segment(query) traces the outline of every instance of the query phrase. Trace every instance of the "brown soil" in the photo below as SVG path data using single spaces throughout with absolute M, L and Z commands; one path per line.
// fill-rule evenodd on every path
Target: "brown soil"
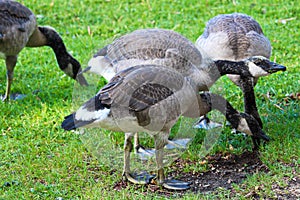
M 185 165 L 195 165 L 197 161 L 190 161 L 179 159 L 170 166 L 168 176 L 177 178 L 183 181 L 191 182 L 191 187 L 188 191 L 205 194 L 206 193 L 216 193 L 219 188 L 231 190 L 231 195 L 234 195 L 233 183 L 238 184 L 242 184 L 241 182 L 249 175 L 259 172 L 268 173 L 269 171 L 267 167 L 262 162 L 256 152 L 246 152 L 240 155 L 234 155 L 230 154 L 226 155 L 219 155 L 209 156 L 205 159 L 207 162 L 209 170 L 205 172 L 183 172 L 182 170 Z M 272 188 L 276 195 L 276 199 L 296 199 L 300 198 L 300 179 L 299 177 L 289 181 L 287 178 L 287 187 L 285 187 L 283 193 L 283 188 L 277 185 L 273 185 Z M 155 185 L 141 186 L 135 185 L 136 189 L 141 187 L 145 187 L 146 191 L 145 193 L 153 193 L 154 192 L 161 195 L 170 197 L 175 196 L 182 196 L 187 191 L 179 191 L 179 192 L 167 190 Z M 122 180 L 115 184 L 113 188 L 116 190 L 120 190 L 129 187 L 133 187 L 133 184 L 132 184 Z M 245 197 L 254 199 L 265 198 L 259 196 L 255 191 L 245 194 Z

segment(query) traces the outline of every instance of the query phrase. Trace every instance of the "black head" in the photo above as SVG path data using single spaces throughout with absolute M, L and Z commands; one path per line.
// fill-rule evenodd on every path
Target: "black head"
M 57 61 L 58 64 L 61 70 L 70 77 L 76 80 L 82 85 L 88 85 L 87 81 L 85 79 L 82 74 L 78 75 L 81 71 L 81 66 L 79 62 L 70 54 L 68 53 L 64 43 L 62 39 L 58 33 L 51 27 L 47 27 L 43 26 L 43 27 L 39 26 L 38 28 L 41 33 L 42 33 L 46 40 L 46 45 L 52 48 L 55 54 Z
M 271 61 L 268 59 L 262 56 L 255 56 L 246 60 L 246 64 L 248 67 L 249 71 L 253 77 L 257 77 L 266 76 L 273 73 L 280 71 L 286 71 L 286 67 L 284 66 Z
M 61 57 L 58 59 L 58 63 L 60 67 L 65 73 L 66 74 L 72 78 L 79 82 L 80 85 L 87 86 L 88 84 L 86 80 L 81 72 L 82 71 L 80 63 L 74 58 L 69 54 L 67 54 L 67 55 L 65 58 Z

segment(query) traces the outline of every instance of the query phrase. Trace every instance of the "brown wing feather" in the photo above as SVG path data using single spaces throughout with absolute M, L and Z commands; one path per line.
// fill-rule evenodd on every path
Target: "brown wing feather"
M 33 15 L 32 11 L 26 7 L 19 3 L 14 1 L 3 1 L 1 0 L 0 3 L 0 26 L 10 26 L 12 25 L 25 23 L 30 20 L 30 16 Z
M 104 56 L 108 55 L 107 54 L 108 49 L 110 45 L 108 45 L 104 47 L 97 52 L 93 57 Z
M 165 99 L 174 93 L 174 92 L 165 86 L 159 84 L 151 83 L 146 83 L 138 88 L 132 95 L 132 96 L 129 102 L 129 108 L 134 111 L 138 112 L 144 110 L 157 103 Z
M 118 90 L 116 89 L 119 85 L 123 83 L 124 77 L 126 77 L 126 75 L 132 72 L 132 71 L 136 69 L 133 67 L 131 67 L 121 71 L 114 76 L 109 82 L 109 83 L 104 86 L 98 93 L 96 97 L 96 98 L 100 100 L 101 103 L 107 105 L 109 108 L 113 102 L 114 96 Z
M 171 70 L 163 68 L 159 66 L 145 65 L 140 65 L 138 66 L 130 67 L 118 73 L 112 78 L 110 82 L 101 89 L 97 95 L 102 104 L 110 104 L 109 107 L 113 102 L 117 105 L 121 104 L 128 107 L 129 110 L 136 112 L 144 110 L 157 103 L 167 98 L 172 95 L 174 90 L 177 90 L 181 88 L 183 84 L 183 80 L 180 74 L 177 74 Z M 135 72 L 131 74 L 131 72 Z M 163 71 L 164 73 L 160 72 Z
M 200 53 L 193 43 L 183 36 L 175 32 L 170 30 L 158 29 L 141 29 L 128 34 L 121 37 L 117 39 L 110 45 L 108 47 L 106 56 L 113 61 L 117 61 L 127 59 L 143 59 L 145 60 L 159 58 L 165 58 L 167 49 L 178 49 L 179 53 L 188 60 L 192 61 L 194 65 L 200 65 L 202 58 Z

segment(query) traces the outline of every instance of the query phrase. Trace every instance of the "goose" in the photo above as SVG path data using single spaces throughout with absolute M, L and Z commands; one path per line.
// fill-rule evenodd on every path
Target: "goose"
M 202 54 L 208 56 L 212 59 L 217 60 L 224 59 L 234 61 L 238 61 L 246 59 L 253 56 L 263 56 L 269 59 L 271 55 L 272 50 L 270 41 L 264 34 L 261 27 L 257 21 L 248 15 L 240 13 L 234 13 L 230 14 L 221 14 L 214 17 L 208 21 L 202 35 L 196 40 L 196 45 Z M 259 77 L 250 77 L 242 78 L 238 75 L 228 74 L 227 76 L 238 86 L 243 90 L 245 112 L 254 116 L 262 128 L 263 125 L 257 109 L 253 87 L 256 85 Z M 203 118 L 205 123 L 208 118 Z
M 133 147 L 132 140 L 135 132 L 146 132 L 154 139 L 157 170 L 157 176 L 154 182 L 168 189 L 177 190 L 184 190 L 189 188 L 189 183 L 177 180 L 169 179 L 165 179 L 163 159 L 165 145 L 172 142 L 168 140 L 169 133 L 172 127 L 181 115 L 187 117 L 195 118 L 207 113 L 212 109 L 216 109 L 223 113 L 232 124 L 232 126 L 252 136 L 268 141 L 270 139 L 259 126 L 257 121 L 250 115 L 236 111 L 222 96 L 207 92 L 199 94 L 199 88 L 192 80 L 173 69 L 168 67 L 151 64 L 131 66 L 117 73 L 94 97 L 87 101 L 75 112 L 65 117 L 62 123 L 62 128 L 68 131 L 83 127 L 98 127 L 115 131 L 122 131 L 125 133 L 124 150 L 124 157 L 123 176 L 129 181 L 136 184 L 149 184 L 152 176 L 144 174 L 140 176 L 136 175 L 130 173 L 130 153 Z
M 225 60 L 213 60 L 206 56 L 202 56 L 202 54 L 192 42 L 180 34 L 172 30 L 160 29 L 139 29 L 115 39 L 112 43 L 107 45 L 98 51 L 90 60 L 87 68 L 82 72 L 89 72 L 101 75 L 109 81 L 117 72 L 133 65 L 140 63 L 149 64 L 154 63 L 173 68 L 184 75 L 191 78 L 194 82 L 198 84 L 200 91 L 208 90 L 223 74 L 231 74 L 242 75 L 242 77 L 255 77 L 266 76 L 274 72 L 287 70 L 284 66 L 271 62 L 267 58 L 260 56 L 255 56 L 238 62 Z M 136 148 L 140 146 L 138 144 Z
M 64 42 L 60 36 L 53 28 L 49 27 L 37 26 L 36 18 L 32 11 L 23 5 L 17 2 L 8 0 L 0 0 L 0 58 L 5 59 L 7 74 L 6 92 L 2 100 L 4 101 L 9 99 L 14 70 L 17 60 L 18 55 L 24 47 L 35 47 L 48 46 L 52 48 L 55 54 L 59 66 L 62 71 L 72 78 L 77 80 L 82 85 L 87 85 L 87 82 L 82 74 L 77 74 L 82 71 L 81 69 L 80 63 L 67 52 Z

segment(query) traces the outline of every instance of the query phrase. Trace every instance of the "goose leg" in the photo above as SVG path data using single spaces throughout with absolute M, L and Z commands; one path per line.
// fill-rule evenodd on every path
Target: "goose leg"
M 17 56 L 7 56 L 5 62 L 6 60 L 7 75 L 6 73 L 7 79 L 6 92 L 4 97 L 3 97 L 2 101 L 5 101 L 9 99 L 10 92 L 11 88 L 11 86 L 13 79 L 13 74 L 14 68 L 16 64 L 17 60 Z
M 139 149 L 142 148 L 144 148 L 140 145 L 139 140 L 139 138 L 138 133 L 135 133 L 134 138 L 134 147 L 135 153 L 139 153 Z
M 138 155 L 141 160 L 148 160 L 152 157 L 155 156 L 155 149 L 147 149 L 143 147 L 143 146 L 139 144 L 139 137 L 137 132 L 134 136 L 134 144 L 135 154 Z M 187 147 L 187 145 L 190 140 L 184 139 L 180 139 L 176 140 L 167 140 L 167 145 L 163 148 L 168 149 L 172 149 L 176 148 L 180 150 L 181 149 L 186 149 Z
M 259 114 L 258 111 L 256 103 L 254 90 L 253 85 L 253 79 L 248 77 L 241 77 L 240 82 L 240 86 L 243 92 L 244 99 L 244 103 L 245 113 L 252 115 L 257 121 L 258 122 L 260 127 L 263 128 L 263 124 Z M 252 137 L 252 138 L 254 145 L 254 149 L 258 149 L 258 148 L 260 144 L 260 139 Z
M 165 188 L 167 189 L 174 190 L 186 190 L 190 188 L 190 186 L 189 188 L 190 183 L 172 179 L 167 180 L 165 178 L 163 166 L 163 162 L 164 150 L 163 152 L 164 147 L 168 142 L 167 143 L 167 139 L 163 139 L 162 137 L 156 136 L 154 137 L 155 141 L 155 147 L 156 151 L 155 151 L 157 167 L 157 173 L 156 184 L 161 185 Z M 161 133 L 164 134 L 166 133 Z
M 123 175 L 125 178 L 127 180 L 135 184 L 149 184 L 152 178 L 153 179 L 155 177 L 145 172 L 138 173 L 132 174 L 130 172 L 130 152 L 132 151 L 133 147 L 132 140 L 133 136 L 132 133 L 125 133 L 124 150 L 124 160 Z

